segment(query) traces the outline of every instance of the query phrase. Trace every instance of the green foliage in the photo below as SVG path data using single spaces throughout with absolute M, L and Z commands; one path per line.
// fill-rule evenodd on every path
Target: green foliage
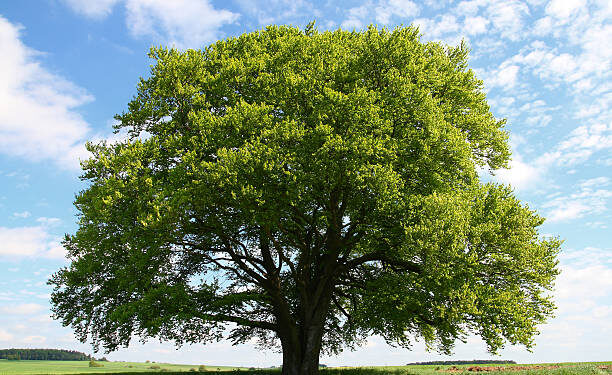
M 151 369 L 156 370 L 160 369 L 160 366 L 158 365 L 152 365 L 147 368 Z
M 516 199 L 510 187 L 479 183 L 477 168 L 496 169 L 507 165 L 510 155 L 503 121 L 492 116 L 481 82 L 467 66 L 468 48 L 421 42 L 416 29 L 319 32 L 311 26 L 305 32 L 296 28 L 271 26 L 264 30 L 220 41 L 202 50 L 151 49 L 154 62 L 149 78 L 142 79 L 127 111 L 117 117 L 117 130 L 127 130 L 131 138 L 122 142 L 87 144 L 93 156 L 83 163 L 83 179 L 89 186 L 76 196 L 80 228 L 63 241 L 72 263 L 52 276 L 54 315 L 73 328 L 80 339 L 111 350 L 128 344 L 132 336 L 157 337 L 182 343 L 218 340 L 229 321 L 238 325 L 228 337 L 238 343 L 257 337 L 263 345 L 303 348 L 298 342 L 311 327 L 318 327 L 324 350 L 332 352 L 360 344 L 367 335 L 378 334 L 391 343 L 409 347 L 412 336 L 421 336 L 430 347 L 449 354 L 455 342 L 472 333 L 480 335 L 494 353 L 508 342 L 531 347 L 539 325 L 551 316 L 555 306 L 548 295 L 558 271 L 556 257 L 561 241 L 541 238 L 537 229 L 545 220 Z
M 198 371 L 201 372 L 206 372 L 207 370 L 205 366 L 203 365 L 201 365 L 198 367 Z
M 90 368 L 97 367 L 95 368 L 100 367 L 104 367 L 104 365 L 96 362 L 93 359 L 89 361 L 89 366 Z
M 62 361 L 71 360 L 78 361 L 89 360 L 90 356 L 84 353 L 72 350 L 50 349 L 17 349 L 14 348 L 10 349 L 0 349 L 0 359 L 35 360 L 55 360 Z

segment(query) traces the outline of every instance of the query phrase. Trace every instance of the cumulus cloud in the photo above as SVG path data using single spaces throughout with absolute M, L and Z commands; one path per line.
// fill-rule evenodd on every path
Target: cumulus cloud
M 126 14 L 126 25 L 134 37 L 150 37 L 157 41 L 174 45 L 179 48 L 198 48 L 219 38 L 219 30 L 223 25 L 235 22 L 240 16 L 228 10 L 215 8 L 209 0 L 106 0 L 102 1 L 92 0 L 65 0 L 66 4 L 76 12 L 92 18 L 102 18 L 110 14 L 117 3 L 123 3 Z
M 90 130 L 89 124 L 75 110 L 80 106 L 91 101 L 94 98 L 81 88 L 42 67 L 39 58 L 40 54 L 24 45 L 20 39 L 20 28 L 0 16 L 0 43 L 4 55 L 0 62 L 0 134 L 0 153 L 12 156 L 22 157 L 32 161 L 38 161 L 46 159 L 54 160 L 62 168 L 78 168 L 78 160 L 85 157 L 84 139 Z
M 586 4 L 586 0 L 553 0 L 547 5 L 545 10 L 547 14 L 554 16 L 558 18 L 567 18 L 571 16 L 576 14 L 576 12 L 584 8 Z
M 58 238 L 50 234 L 44 226 L 33 226 L 29 227 L 18 227 L 14 228 L 0 227 L 0 256 L 21 257 L 27 257 L 40 256 L 50 258 L 61 259 L 65 257 L 65 250 L 62 246 Z
M 529 9 L 527 5 L 517 0 L 508 0 L 510 1 L 496 2 L 491 2 L 487 8 L 487 18 L 490 20 L 493 27 L 503 37 L 513 41 L 521 39 L 525 36 L 523 31 L 525 18 L 529 13 Z
M 515 153 L 514 157 L 510 162 L 509 169 L 500 169 L 495 172 L 496 179 L 497 181 L 505 184 L 509 184 L 512 188 L 520 190 L 525 190 L 537 187 L 543 176 L 543 171 L 541 167 L 536 165 L 531 165 L 523 161 L 519 155 Z

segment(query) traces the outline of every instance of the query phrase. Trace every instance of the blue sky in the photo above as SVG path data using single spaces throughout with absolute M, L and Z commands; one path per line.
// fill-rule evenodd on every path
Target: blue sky
M 606 0 L 407 1 L 403 0 L 308 1 L 302 0 L 29 0 L 0 1 L 0 347 L 55 347 L 92 351 L 88 345 L 75 342 L 70 330 L 49 318 L 49 288 L 45 283 L 50 274 L 66 263 L 59 238 L 75 229 L 74 194 L 85 186 L 79 180 L 79 159 L 87 157 L 83 142 L 112 137 L 113 114 L 122 112 L 133 95 L 139 77 L 147 74 L 150 62 L 145 55 L 151 45 L 173 45 L 180 48 L 198 48 L 227 37 L 262 28 L 270 23 L 303 26 L 315 18 L 319 29 L 359 29 L 372 23 L 382 26 L 418 24 L 425 40 L 438 40 L 454 45 L 464 38 L 472 48 L 470 65 L 484 81 L 492 109 L 497 116 L 507 118 L 513 152 L 512 168 L 482 178 L 511 184 L 520 198 L 548 219 L 542 228 L 542 234 L 558 235 L 565 240 L 555 298 L 558 304 L 557 317 L 541 328 L 536 347 L 531 353 L 518 346 L 504 349 L 501 357 L 524 362 L 611 360 L 612 346 L 612 160 L 612 3 Z M 282 361 L 279 353 L 258 351 L 251 345 L 233 347 L 225 342 L 174 349 L 173 345 L 154 341 L 144 345 L 137 343 L 109 355 L 109 359 L 262 366 L 277 365 Z M 427 351 L 418 342 L 412 350 L 392 348 L 374 336 L 360 349 L 322 360 L 329 365 L 398 365 L 406 362 L 445 358 Z M 458 344 L 454 359 L 488 358 L 484 342 L 472 337 L 464 344 Z

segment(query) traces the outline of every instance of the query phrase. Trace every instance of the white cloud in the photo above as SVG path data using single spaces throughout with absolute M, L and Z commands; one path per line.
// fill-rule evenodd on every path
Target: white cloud
M 55 258 L 60 259 L 65 257 L 65 251 L 61 245 L 58 238 L 48 233 L 45 227 L 39 226 L 33 226 L 31 227 L 18 227 L 14 228 L 0 227 L 0 256 L 20 257 L 27 256 L 25 257 L 40 256 L 50 258 Z
M 32 303 L 27 303 L 23 304 L 6 306 L 0 306 L 0 310 L 5 314 L 16 315 L 32 315 L 38 313 L 44 309 L 43 305 Z
M 114 6 L 120 2 L 124 3 L 126 14 L 126 24 L 133 36 L 138 37 L 146 36 L 152 38 L 156 41 L 174 45 L 179 48 L 199 48 L 219 38 L 219 30 L 224 24 L 232 23 L 238 19 L 239 15 L 228 10 L 215 8 L 209 0 L 105 0 L 101 2 L 97 0 L 65 0 L 67 4 L 76 12 L 90 17 L 101 18 L 111 13 Z
M 26 46 L 20 40 L 20 27 L 14 25 L 0 16 L 0 43 L 4 55 L 0 62 L 0 134 L 0 152 L 7 155 L 22 157 L 34 161 L 50 159 L 65 168 L 78 168 L 78 158 L 85 156 L 84 140 L 89 131 L 89 126 L 74 109 L 94 99 L 82 89 L 61 77 L 50 72 L 43 68 L 37 58 L 39 54 Z
M 342 28 L 347 29 L 357 29 L 372 22 L 372 15 L 375 21 L 383 25 L 386 25 L 394 21 L 409 24 L 410 18 L 419 14 L 419 8 L 417 4 L 409 0 L 378 0 L 376 3 L 369 1 L 357 7 L 350 8 L 348 11 L 348 16 L 341 24 Z
M 508 90 L 513 88 L 517 85 L 520 67 L 507 60 L 503 62 L 500 66 L 494 69 L 484 72 L 480 75 L 484 82 L 486 87 L 490 89 L 498 86 L 504 90 Z
M 493 26 L 500 34 L 503 37 L 513 41 L 518 40 L 525 36 L 523 28 L 524 26 L 524 17 L 529 14 L 529 9 L 527 5 L 517 0 L 507 0 L 509 1 L 497 2 L 491 2 L 487 9 L 487 15 Z
M 543 208 L 549 209 L 548 218 L 551 222 L 567 221 L 583 217 L 587 215 L 596 215 L 607 211 L 607 202 L 612 196 L 612 190 L 605 189 L 605 186 L 609 185 L 610 179 L 607 177 L 599 177 L 591 179 L 578 184 L 577 192 L 567 195 L 555 197 L 542 205 Z
M 479 17 L 466 17 L 464 21 L 464 29 L 468 34 L 473 35 L 485 33 L 487 30 L 487 26 L 489 25 L 490 21 L 482 17 L 478 16 Z
M 13 217 L 20 218 L 24 219 L 30 217 L 31 215 L 32 214 L 28 211 L 25 211 L 21 212 L 17 212 L 13 213 Z
M 113 7 L 121 0 L 64 0 L 64 2 L 72 8 L 76 12 L 85 16 L 93 18 L 101 18 L 105 17 L 111 13 Z
M 61 223 L 61 219 L 53 217 L 40 217 L 36 219 L 36 222 L 41 223 L 41 225 L 48 226 L 56 226 L 60 224 Z
M 584 8 L 586 4 L 585 0 L 552 0 L 547 6 L 545 10 L 547 14 L 551 15 L 558 18 L 567 18 L 571 16 L 576 14 L 576 12 Z
M 510 162 L 510 169 L 500 169 L 495 172 L 496 180 L 503 183 L 511 185 L 514 189 L 523 190 L 532 188 L 538 185 L 542 178 L 543 171 L 536 166 L 523 162 L 516 152 Z
M 443 40 L 449 44 L 456 44 L 453 39 L 460 38 L 459 31 L 461 27 L 455 16 L 446 14 L 433 19 L 427 18 L 421 18 L 414 20 L 414 24 L 418 26 L 420 31 L 422 32 L 427 39 Z
M 405 21 L 407 18 L 416 16 L 418 14 L 419 10 L 418 6 L 413 2 L 408 0 L 389 0 L 385 2 L 380 2 L 378 6 L 375 9 L 375 20 L 385 25 L 390 23 L 393 17 L 399 18 L 400 22 Z
M 462 1 L 457 5 L 456 9 L 456 13 L 461 15 L 472 16 L 478 13 L 479 9 L 485 5 L 486 5 L 486 0 L 472 0 L 468 1 Z
M 182 48 L 198 48 L 203 47 L 205 43 L 211 42 L 218 38 L 218 29 L 225 24 L 234 22 L 238 19 L 238 15 L 227 10 L 219 10 L 214 8 L 208 0 L 176 0 L 172 1 L 160 0 L 128 0 L 126 4 L 128 29 L 136 36 L 151 36 L 155 39 L 160 39 Z

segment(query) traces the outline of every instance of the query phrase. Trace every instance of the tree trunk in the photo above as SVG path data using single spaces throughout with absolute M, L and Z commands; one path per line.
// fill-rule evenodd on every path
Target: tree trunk
M 321 347 L 322 331 L 322 326 L 311 326 L 304 330 L 304 334 L 300 335 L 302 339 L 297 342 L 294 340 L 282 340 L 283 360 L 282 375 L 319 375 L 319 356 Z

